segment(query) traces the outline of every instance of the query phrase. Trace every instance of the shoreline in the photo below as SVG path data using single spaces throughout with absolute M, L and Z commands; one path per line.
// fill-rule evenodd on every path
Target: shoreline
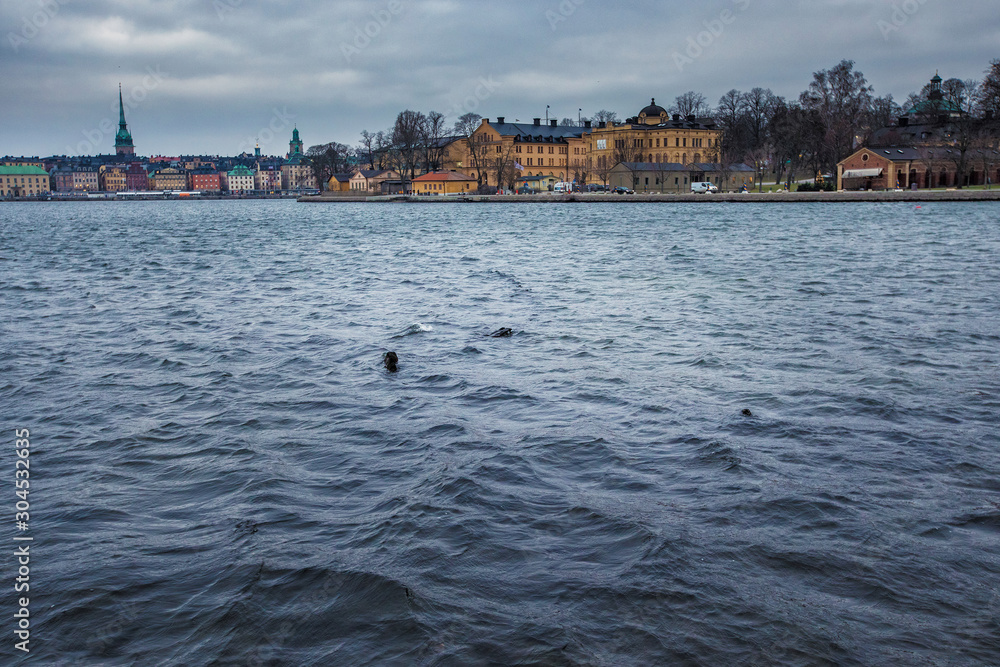
M 627 195 L 580 193 L 561 195 L 544 194 L 526 195 L 482 195 L 428 196 L 393 195 L 365 197 L 349 196 L 303 196 L 296 200 L 302 203 L 545 203 L 671 203 L 677 204 L 726 203 L 834 203 L 889 202 L 959 202 L 1000 201 L 1000 188 L 991 190 L 905 191 L 901 192 L 847 191 L 834 192 L 782 193 L 667 194 L 643 194 Z

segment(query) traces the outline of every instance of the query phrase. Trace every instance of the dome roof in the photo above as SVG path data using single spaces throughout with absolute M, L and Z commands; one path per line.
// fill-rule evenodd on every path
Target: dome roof
M 667 111 L 663 108 L 655 104 L 655 98 L 652 97 L 651 104 L 642 110 L 639 115 L 642 116 L 644 115 L 648 117 L 653 116 L 658 117 L 662 115 L 667 115 Z

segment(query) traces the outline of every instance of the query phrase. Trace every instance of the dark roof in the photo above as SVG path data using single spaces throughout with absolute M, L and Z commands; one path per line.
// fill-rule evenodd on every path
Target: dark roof
M 331 175 L 331 178 L 335 179 L 339 182 L 344 182 L 348 181 L 352 178 L 352 174 L 348 173 L 336 173 Z
M 662 163 L 640 162 L 619 163 L 619 164 L 632 171 L 676 171 L 680 172 L 689 170 L 686 166 L 680 163 Z
M 706 172 L 719 172 L 723 171 L 723 167 L 721 163 L 693 163 L 691 166 L 696 170 Z M 743 163 L 738 163 L 730 166 L 728 170 L 730 172 L 746 173 L 749 172 L 754 173 L 757 171 L 752 167 Z
M 428 147 L 433 148 L 444 148 L 457 141 L 466 139 L 466 137 L 462 135 L 452 135 L 450 136 L 446 136 L 433 140 L 428 143 Z
M 653 98 L 650 105 L 640 111 L 639 115 L 645 115 L 648 117 L 658 117 L 663 114 L 667 114 L 667 111 L 662 107 L 655 104 L 655 98 Z
M 475 179 L 460 173 L 452 171 L 448 172 L 430 172 L 413 179 L 413 182 L 426 182 L 449 181 L 474 181 Z
M 689 171 L 718 172 L 722 171 L 722 165 L 718 163 L 694 163 L 687 165 L 676 163 L 660 163 L 638 162 L 632 162 L 628 163 L 619 163 L 623 166 L 632 171 Z M 745 164 L 736 164 L 729 167 L 728 171 L 741 173 L 746 172 L 755 172 L 755 169 Z
M 536 141 L 557 140 L 571 137 L 578 138 L 590 129 L 576 126 L 565 126 L 537 125 L 521 123 L 489 123 L 501 136 L 511 136 L 520 137 L 520 141 Z
M 376 177 L 390 170 L 370 170 L 360 169 L 354 174 L 359 174 L 363 177 L 368 179 Z

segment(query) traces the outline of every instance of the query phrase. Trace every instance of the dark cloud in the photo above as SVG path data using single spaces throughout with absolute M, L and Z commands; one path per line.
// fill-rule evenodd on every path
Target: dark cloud
M 714 0 L 692 3 L 643 0 L 619 6 L 588 0 L 494 3 L 475 0 L 276 1 L 226 0 L 121 0 L 96 3 L 65 0 L 22 0 L 1 3 L 3 88 L 0 154 L 108 153 L 114 138 L 102 130 L 108 117 L 117 123 L 117 86 L 120 81 L 129 103 L 127 115 L 140 154 L 236 153 L 258 136 L 266 153 L 284 153 L 294 123 L 308 145 L 333 140 L 354 144 L 361 129 L 384 129 L 403 108 L 446 111 L 453 119 L 465 110 L 523 120 L 544 115 L 547 104 L 558 119 L 605 108 L 632 115 L 654 95 L 664 105 L 686 90 L 698 90 L 714 102 L 727 90 L 763 86 L 792 99 L 808 86 L 812 72 L 852 58 L 880 94 L 891 93 L 899 99 L 920 88 L 939 69 L 943 77 L 978 78 L 1000 51 L 1000 17 L 989 0 L 944 3 L 939 0 Z

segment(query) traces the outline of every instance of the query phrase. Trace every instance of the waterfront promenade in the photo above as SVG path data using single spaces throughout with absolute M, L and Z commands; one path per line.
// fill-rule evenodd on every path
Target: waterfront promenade
M 511 203 L 629 203 L 646 202 L 675 203 L 798 203 L 817 202 L 834 203 L 857 202 L 949 202 L 1000 201 L 1000 189 L 992 190 L 925 190 L 892 192 L 884 191 L 867 191 L 760 193 L 687 194 L 646 194 L 622 195 L 603 193 L 577 193 L 558 195 L 549 193 L 529 195 L 470 195 L 439 197 L 400 195 L 376 196 L 369 197 L 325 195 L 299 197 L 298 201 L 308 203 L 341 203 L 345 202 L 400 203 L 490 202 Z

